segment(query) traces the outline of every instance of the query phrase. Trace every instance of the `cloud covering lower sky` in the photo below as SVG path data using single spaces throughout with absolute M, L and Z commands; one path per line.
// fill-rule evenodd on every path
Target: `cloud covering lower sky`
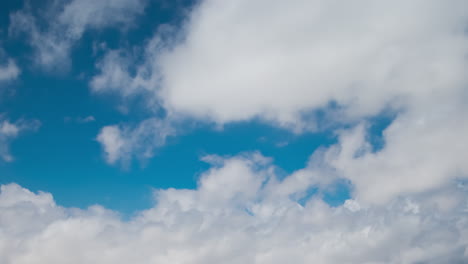
M 208 157 L 214 167 L 202 174 L 197 190 L 169 189 L 155 191 L 155 207 L 141 212 L 129 221 L 122 221 L 116 213 L 97 206 L 82 210 L 57 206 L 49 193 L 33 193 L 14 184 L 1 186 L 0 200 L 2 235 L 0 239 L 0 260 L 4 263 L 27 264 L 44 263 L 181 263 L 322 263 L 464 263 L 467 257 L 468 233 L 466 194 L 466 186 L 451 186 L 447 188 L 440 188 L 429 193 L 419 193 L 393 200 L 384 206 L 362 206 L 354 200 L 347 200 L 343 206 L 331 207 L 316 196 L 302 206 L 297 201 L 307 184 L 300 184 L 303 172 L 297 172 L 280 181 L 276 176 L 270 160 L 254 153 L 247 155 L 228 158 Z
M 99 263 L 325 263 L 468 263 L 468 257 L 468 87 L 468 2 L 464 0 L 371 1 L 297 0 L 288 1 L 246 0 L 202 0 L 193 4 L 179 25 L 163 24 L 154 29 L 155 33 L 135 47 L 123 41 L 92 56 L 95 69 L 85 81 L 91 97 L 102 98 L 118 95 L 125 103 L 140 96 L 139 106 L 125 112 L 123 120 L 103 123 L 92 115 L 77 113 L 76 123 L 91 123 L 99 127 L 91 140 L 100 145 L 105 163 L 129 168 L 133 159 L 148 160 L 171 138 L 184 134 L 185 123 L 208 125 L 222 132 L 225 126 L 245 122 L 258 122 L 299 135 L 310 133 L 329 133 L 335 142 L 311 150 L 307 164 L 290 172 L 283 172 L 274 159 L 252 150 L 223 156 L 211 153 L 200 158 L 210 166 L 198 176 L 196 189 L 155 187 L 153 206 L 125 220 L 119 213 L 97 205 L 82 209 L 57 205 L 51 193 L 30 191 L 14 183 L 2 185 L 0 195 L 0 262 L 8 264 Z M 73 1 L 50 1 L 44 10 L 37 11 L 28 5 L 10 15 L 9 35 L 26 34 L 28 44 L 33 47 L 33 60 L 47 69 L 69 68 L 73 48 L 89 30 L 116 28 L 123 31 L 140 26 L 138 22 L 149 2 L 127 0 Z M 9 146 L 20 132 L 37 128 L 40 121 L 10 121 L 0 114 L 0 157 L 5 161 L 13 161 Z M 13 57 L 0 61 L 0 81 L 18 79 L 20 69 Z M 327 202 L 325 196 L 336 194 L 339 183 L 345 185 L 351 196 L 335 206 Z M 393 117 L 379 135 L 372 128 L 374 121 L 387 115 Z M 379 136 L 382 144 L 377 147 L 371 138 Z M 181 160 L 173 160 L 175 164 L 185 165 Z M 157 177 L 178 177 L 171 174 Z

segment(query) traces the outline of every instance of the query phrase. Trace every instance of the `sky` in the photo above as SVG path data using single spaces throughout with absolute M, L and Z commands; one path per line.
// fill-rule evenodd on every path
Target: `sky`
M 370 263 L 468 263 L 468 15 L 468 2 L 463 0 L 357 1 L 302 0 L 283 1 L 251 0 L 39 0 L 5 0 L 0 5 L 0 264 L 80 263 Z

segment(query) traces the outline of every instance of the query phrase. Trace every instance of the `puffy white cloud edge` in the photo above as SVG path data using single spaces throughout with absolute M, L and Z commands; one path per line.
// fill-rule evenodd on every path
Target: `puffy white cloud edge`
M 468 67 L 468 36 L 466 30 L 468 18 L 468 2 L 461 0 L 374 1 L 360 0 L 347 3 L 317 0 L 281 1 L 255 0 L 237 0 L 233 1 L 205 0 L 196 4 L 179 30 L 163 26 L 143 46 L 141 55 L 121 49 L 109 51 L 96 65 L 99 73 L 89 82 L 92 90 L 99 93 L 114 92 L 126 98 L 143 93 L 148 102 L 149 109 L 164 107 L 168 121 L 185 119 L 220 125 L 239 121 L 260 120 L 298 133 L 318 129 L 326 123 L 354 126 L 387 110 L 397 113 L 397 118 L 384 133 L 385 149 L 377 154 L 367 151 L 362 152 L 363 157 L 353 158 L 354 146 L 367 150 L 365 137 L 349 138 L 345 144 L 350 150 L 331 163 L 356 184 L 366 188 L 386 182 L 390 193 L 400 188 L 399 182 L 407 183 L 405 190 L 417 190 L 420 183 L 436 185 L 450 178 L 467 175 L 467 168 L 463 158 L 468 155 L 468 106 L 468 76 L 465 71 Z M 139 148 L 126 147 L 127 156 L 137 156 Z M 110 144 L 103 144 L 104 151 L 109 154 Z M 314 115 L 318 111 L 324 114 L 325 118 Z M 162 145 L 153 143 L 153 149 Z M 376 197 L 382 192 L 376 189 Z
M 367 204 L 354 199 L 348 200 L 341 206 L 332 207 L 321 200 L 321 191 L 302 205 L 297 201 L 306 195 L 305 190 L 314 186 L 324 191 L 334 180 L 325 181 L 322 169 L 312 166 L 296 172 L 283 179 L 278 178 L 271 160 L 255 153 L 231 157 L 210 156 L 203 158 L 212 164 L 212 168 L 201 175 L 197 190 L 177 189 L 155 190 L 155 207 L 137 213 L 131 220 L 123 221 L 117 213 L 96 205 L 84 210 L 59 206 L 54 201 L 51 194 L 42 192 L 34 193 L 15 184 L 1 185 L 0 202 L 0 262 L 6 264 L 103 263 L 142 263 L 269 263 L 466 263 L 468 259 L 468 214 L 466 185 L 453 183 L 424 192 L 418 192 L 392 198 L 386 205 Z

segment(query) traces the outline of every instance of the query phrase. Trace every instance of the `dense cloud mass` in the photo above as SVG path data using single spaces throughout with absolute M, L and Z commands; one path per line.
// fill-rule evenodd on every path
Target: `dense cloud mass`
M 440 1 L 371 1 L 363 0 L 344 3 L 335 1 L 253 1 L 243 0 L 233 1 L 205 0 L 196 6 L 177 37 L 169 38 L 166 30 L 160 30 L 147 45 L 143 56 L 146 60 L 135 73 L 130 74 L 129 67 L 134 62 L 121 52 L 112 51 L 97 65 L 101 72 L 91 83 L 95 90 L 118 89 L 125 96 L 146 89 L 152 90 L 170 112 L 220 123 L 260 118 L 294 129 L 303 129 L 309 127 L 301 118 L 309 112 L 326 107 L 331 103 L 337 104 L 342 110 L 336 118 L 348 120 L 377 114 L 388 108 L 399 110 L 425 110 L 440 99 L 452 99 L 463 91 L 467 82 L 465 71 L 467 65 L 468 39 L 466 35 L 467 2 L 462 0 Z
M 322 123 L 344 124 L 352 128 L 340 132 L 340 144 L 329 150 L 324 161 L 342 177 L 350 179 L 356 187 L 356 196 L 369 202 L 382 203 L 396 195 L 429 190 L 452 180 L 468 176 L 468 168 L 465 161 L 468 147 L 467 67 L 468 41 L 466 30 L 468 23 L 468 2 L 459 0 L 443 1 L 355 1 L 346 4 L 333 1 L 229 1 L 205 0 L 197 5 L 176 37 L 170 37 L 170 30 L 162 29 L 147 43 L 144 54 L 145 61 L 134 71 L 129 70 L 135 63 L 129 53 L 121 50 L 111 51 L 96 65 L 102 72 L 91 80 L 92 90 L 117 92 L 126 97 L 143 92 L 155 95 L 148 100 L 165 106 L 169 120 L 183 117 L 219 124 L 257 119 L 300 133 L 328 126 Z M 393 112 L 397 117 L 383 133 L 384 148 L 375 154 L 367 137 L 367 118 L 378 116 L 386 112 Z M 324 112 L 326 118 L 313 118 L 316 111 Z M 112 147 L 103 143 L 106 152 Z M 154 149 L 161 144 L 153 144 Z
M 270 160 L 254 152 L 253 154 L 227 158 L 212 156 L 204 158 L 212 164 L 212 168 L 201 176 L 197 190 L 168 189 L 155 191 L 155 207 L 139 213 L 129 221 L 122 221 L 116 213 L 97 206 L 82 210 L 57 206 L 50 194 L 42 192 L 35 194 L 14 184 L 1 186 L 0 199 L 0 261 L 5 264 L 66 263 L 201 263 L 383 263 L 466 263 L 468 259 L 468 225 L 466 195 L 466 185 L 452 185 L 429 192 L 399 197 L 382 206 L 368 206 L 355 200 L 348 200 L 340 207 L 331 207 L 320 199 L 320 194 L 315 195 L 302 205 L 297 201 L 305 195 L 303 189 L 325 184 L 321 181 L 313 180 L 317 169 L 307 168 L 280 180 L 275 176 L 275 169 Z

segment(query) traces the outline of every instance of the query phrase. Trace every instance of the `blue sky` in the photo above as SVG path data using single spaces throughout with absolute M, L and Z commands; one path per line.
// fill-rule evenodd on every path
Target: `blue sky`
M 93 42 L 102 41 L 112 48 L 121 45 L 130 47 L 148 38 L 160 24 L 171 23 L 176 25 L 185 9 L 190 9 L 192 2 L 164 3 L 155 1 L 146 8 L 145 15 L 137 19 L 144 27 L 133 28 L 126 32 L 110 29 L 87 33 L 74 46 L 70 55 L 72 64 L 67 72 L 43 72 L 39 66 L 30 64 L 32 52 L 25 42 L 24 37 L 4 38 L 3 48 L 20 63 L 24 63 L 25 67 L 22 71 L 20 80 L 3 85 L 5 89 L 0 111 L 12 119 L 26 118 L 40 120 L 41 128 L 33 133 L 29 133 L 12 144 L 12 151 L 15 156 L 15 162 L 3 163 L 0 169 L 2 184 L 14 182 L 32 190 L 46 190 L 52 192 L 57 202 L 65 206 L 85 208 L 96 203 L 128 214 L 148 207 L 154 202 L 150 192 L 154 188 L 195 188 L 199 174 L 208 168 L 207 164 L 199 159 L 205 155 L 212 154 L 231 156 L 244 152 L 257 151 L 274 159 L 279 170 L 289 173 L 306 166 L 310 155 L 319 147 L 325 147 L 336 141 L 336 137 L 329 130 L 298 134 L 260 121 L 245 121 L 227 125 L 220 129 L 210 124 L 204 124 L 191 128 L 156 151 L 156 156 L 148 160 L 132 162 L 131 166 L 107 165 L 104 160 L 99 144 L 95 138 L 102 126 L 122 122 L 139 122 L 152 113 L 141 107 L 142 98 L 132 99 L 126 107 L 131 108 L 129 113 L 119 111 L 120 98 L 113 96 L 102 96 L 91 93 L 88 83 L 90 78 L 96 71 L 94 65 L 96 58 L 92 50 Z M 6 32 L 9 25 L 8 14 L 24 7 L 16 1 L 12 1 L 7 7 L 1 27 Z M 339 204 L 349 197 L 343 190 L 336 198 Z M 92 122 L 79 122 L 87 117 L 94 117 Z M 33 2 L 34 9 L 42 7 L 39 3 Z
M 354 1 L 184 0 L 6 0 L 0 4 L 0 231 L 0 263 L 168 263 L 286 263 L 466 263 L 468 249 L 467 192 L 468 106 L 468 60 L 468 4 L 461 0 L 437 1 Z

